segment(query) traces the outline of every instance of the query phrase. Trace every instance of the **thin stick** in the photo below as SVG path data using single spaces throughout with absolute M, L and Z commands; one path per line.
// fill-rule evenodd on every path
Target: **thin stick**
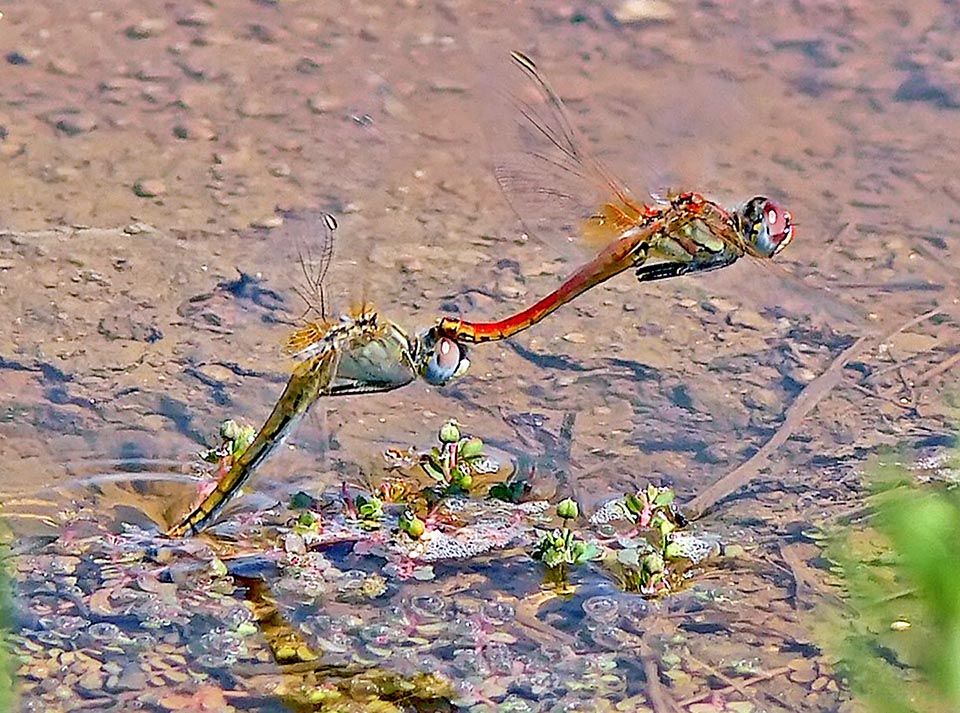
M 913 382 L 914 387 L 921 386 L 933 379 L 948 371 L 960 362 L 960 350 L 958 352 L 949 357 L 939 364 L 933 367 L 916 378 Z
M 807 385 L 787 411 L 783 422 L 773 436 L 753 456 L 730 473 L 722 477 L 697 496 L 686 506 L 685 513 L 689 519 L 697 519 L 715 504 L 754 479 L 767 464 L 774 452 L 790 438 L 806 417 L 830 391 L 840 383 L 845 366 L 864 349 L 864 346 L 873 338 L 866 336 L 860 338 L 835 358 L 826 371 Z M 895 335 L 940 313 L 940 308 L 935 308 L 906 322 L 879 340 L 886 341 Z
M 641 660 L 646 680 L 646 693 L 651 706 L 655 713 L 670 713 L 681 708 L 660 681 L 660 670 L 652 649 L 645 639 L 641 637 L 640 648 Z
M 751 686 L 787 673 L 791 670 L 788 666 L 783 666 L 745 680 L 740 683 L 740 687 Z M 710 697 L 715 694 L 724 694 L 732 692 L 736 689 L 730 685 L 724 688 L 716 690 L 711 690 L 693 697 L 688 698 L 679 702 L 680 708 L 686 708 L 695 703 L 700 702 Z

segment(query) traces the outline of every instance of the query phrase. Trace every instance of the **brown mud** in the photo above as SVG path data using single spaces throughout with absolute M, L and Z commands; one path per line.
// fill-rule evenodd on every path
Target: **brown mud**
M 448 314 L 498 318 L 552 289 L 582 254 L 556 241 L 527 239 L 493 179 L 489 131 L 482 130 L 491 78 L 478 71 L 515 48 L 530 53 L 558 89 L 595 151 L 640 194 L 669 181 L 731 203 L 765 192 L 792 210 L 798 235 L 772 269 L 745 260 L 718 273 L 641 286 L 625 274 L 510 342 L 476 348 L 471 374 L 441 390 L 417 384 L 390 394 L 322 402 L 284 453 L 269 462 L 252 485 L 266 502 L 378 468 L 385 445 L 426 444 L 449 416 L 522 462 L 536 462 L 541 496 L 575 494 L 589 513 L 601 501 L 651 480 L 672 485 L 687 501 L 776 439 L 746 488 L 711 508 L 702 525 L 753 547 L 753 561 L 704 582 L 713 604 L 667 603 L 615 645 L 634 653 L 629 675 L 648 686 L 589 690 L 620 710 L 849 710 L 852 705 L 803 621 L 813 606 L 834 595 L 828 573 L 815 565 L 821 550 L 801 533 L 859 507 L 859 465 L 880 446 L 936 446 L 950 441 L 960 337 L 960 182 L 952 158 L 960 153 L 960 58 L 955 11 L 941 3 L 615 2 L 524 5 L 474 2 L 108 2 L 12 2 L 3 7 L 0 106 L 0 481 L 9 515 L 66 510 L 72 481 L 141 461 L 162 472 L 187 473 L 191 456 L 228 416 L 260 423 L 289 373 L 277 347 L 303 308 L 295 296 L 297 243 L 284 215 L 332 211 L 341 223 L 328 294 L 340 309 L 366 300 L 411 330 Z M 50 709 L 74 710 L 81 680 L 107 682 L 118 665 L 114 689 L 92 709 L 119 709 L 153 686 L 146 708 L 214 710 L 313 705 L 270 694 L 278 668 L 261 626 L 247 664 L 217 679 L 191 650 L 190 632 L 137 649 L 175 672 L 167 677 L 116 655 L 87 661 L 64 645 L 30 639 L 22 686 Z M 192 494 L 172 476 L 149 504 L 120 488 L 99 503 L 106 521 L 138 510 L 162 519 Z M 500 596 L 495 574 L 463 584 L 479 602 Z M 531 621 L 552 620 L 526 597 L 537 585 L 510 600 Z M 406 601 L 442 585 L 428 582 L 388 595 Z M 40 562 L 21 554 L 13 568 L 22 583 Z M 76 664 L 85 669 L 52 686 L 50 673 Z M 225 596 L 242 602 L 252 588 L 229 583 Z M 372 669 L 411 673 L 387 655 Z M 862 337 L 860 347 L 821 381 L 839 355 Z M 570 649 L 615 650 L 614 644 L 581 641 Z M 44 533 L 44 521 L 26 518 L 23 532 Z M 512 695 L 493 686 L 489 706 Z

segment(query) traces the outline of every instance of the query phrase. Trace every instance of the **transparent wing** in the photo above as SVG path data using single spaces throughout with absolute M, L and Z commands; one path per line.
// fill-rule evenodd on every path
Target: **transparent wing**
M 506 197 L 528 231 L 542 238 L 579 236 L 594 244 L 605 244 L 644 215 L 647 209 L 613 173 L 588 151 L 586 144 L 570 120 L 560 97 L 530 58 L 518 51 L 510 54 L 514 69 L 525 79 L 524 87 L 514 89 L 507 87 L 499 90 L 507 102 L 509 115 L 494 122 L 492 139 L 494 149 L 495 175 Z M 504 120 L 508 124 L 502 129 L 496 126 Z
M 324 282 L 332 260 L 334 248 L 334 235 L 338 225 L 336 219 L 328 213 L 322 213 L 313 220 L 305 221 L 309 224 L 316 223 L 316 232 L 313 238 L 304 240 L 295 230 L 294 236 L 297 241 L 298 260 L 302 274 L 302 283 L 294 288 L 307 305 L 307 313 L 312 312 L 324 322 L 327 318 Z
M 324 339 L 333 323 L 328 320 L 327 306 L 324 283 L 333 257 L 335 232 L 339 226 L 332 214 L 323 213 L 316 215 L 289 219 L 287 234 L 296 245 L 301 276 L 293 288 L 307 306 L 301 320 L 312 315 L 313 319 L 295 329 L 288 335 L 283 348 L 284 353 L 298 359 L 310 358 L 323 348 Z

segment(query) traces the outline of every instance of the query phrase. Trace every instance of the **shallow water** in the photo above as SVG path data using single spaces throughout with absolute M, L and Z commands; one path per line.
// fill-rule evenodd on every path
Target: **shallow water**
M 517 47 L 533 55 L 560 92 L 596 152 L 639 193 L 679 184 L 731 204 L 765 192 L 789 206 L 798 224 L 798 237 L 772 269 L 745 261 L 716 273 L 643 286 L 621 275 L 507 344 L 477 347 L 469 376 L 440 390 L 419 383 L 385 395 L 339 399 L 318 405 L 285 452 L 267 463 L 240 509 L 252 513 L 300 489 L 318 490 L 379 472 L 385 446 L 428 445 L 449 416 L 523 464 L 535 463 L 539 497 L 577 496 L 586 510 L 650 480 L 672 484 L 684 500 L 744 462 L 785 423 L 792 432 L 751 486 L 713 510 L 700 526 L 751 548 L 748 561 L 714 570 L 686 594 L 644 610 L 642 642 L 591 642 L 581 606 L 604 581 L 591 574 L 572 600 L 540 606 L 536 564 L 485 559 L 462 595 L 452 595 L 465 569 L 454 567 L 430 584 L 398 583 L 359 615 L 370 625 L 419 596 L 444 594 L 451 622 L 470 621 L 473 608 L 505 599 L 535 626 L 553 627 L 574 680 L 612 650 L 627 688 L 584 687 L 584 699 L 661 709 L 642 682 L 659 667 L 665 695 L 700 712 L 743 700 L 760 710 L 840 710 L 850 705 L 804 624 L 804 613 L 826 596 L 828 575 L 814 566 L 820 550 L 800 533 L 858 507 L 858 464 L 880 445 L 934 445 L 948 440 L 955 375 L 935 368 L 958 350 L 960 179 L 950 159 L 960 151 L 957 14 L 942 3 L 727 3 L 588 3 L 523 7 L 508 3 L 238 3 L 9 3 L 1 21 L 8 51 L 0 68 L 0 221 L 0 485 L 14 531 L 42 539 L 19 542 L 16 566 L 22 596 L 43 557 L 69 556 L 43 537 L 60 532 L 56 512 L 85 507 L 94 533 L 163 519 L 193 496 L 190 461 L 223 418 L 263 419 L 288 374 L 277 347 L 303 308 L 296 297 L 296 232 L 283 217 L 330 211 L 341 221 L 328 294 L 341 309 L 366 299 L 411 330 L 452 312 L 485 319 L 507 314 L 553 288 L 584 253 L 556 241 L 527 239 L 493 179 L 489 104 L 501 78 L 497 56 Z M 134 699 L 162 709 L 165 695 L 208 695 L 211 707 L 277 709 L 304 704 L 271 692 L 290 666 L 276 664 L 262 624 L 228 671 L 202 658 L 204 628 L 192 625 L 191 605 L 211 628 L 257 587 L 224 574 L 222 609 L 177 598 L 182 617 L 138 648 L 112 654 L 129 676 L 90 707 L 124 706 Z M 786 411 L 842 350 L 864 335 L 867 340 L 814 410 L 793 421 Z M 60 681 L 24 670 L 24 690 L 43 691 L 43 706 L 73 710 L 84 670 Z M 748 676 L 730 662 L 769 676 L 741 691 L 692 700 Z M 476 706 L 538 698 L 512 681 Z M 59 670 L 64 642 L 48 637 L 32 655 Z M 368 666 L 409 676 L 411 664 L 397 653 Z M 187 678 L 134 668 L 168 656 Z M 110 622 L 140 636 L 149 617 L 142 613 Z M 306 623 L 298 634 L 317 651 L 320 625 Z M 205 541 L 186 554 L 202 562 L 218 546 Z M 81 565 L 115 554 L 94 549 L 75 554 Z M 895 333 L 900 326 L 935 307 L 941 313 Z M 124 545 L 145 552 L 150 530 Z M 617 595 L 618 606 L 633 613 L 636 597 Z M 160 479 L 136 478 L 134 462 Z M 93 577 L 66 586 L 105 586 Z M 296 621 L 300 604 L 280 608 Z

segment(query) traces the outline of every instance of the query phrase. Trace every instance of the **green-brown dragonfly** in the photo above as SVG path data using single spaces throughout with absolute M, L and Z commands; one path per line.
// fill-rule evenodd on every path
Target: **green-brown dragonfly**
M 211 491 L 203 496 L 166 534 L 172 538 L 196 534 L 210 524 L 268 456 L 276 450 L 314 403 L 322 397 L 385 392 L 404 386 L 419 378 L 433 385 L 442 385 L 466 372 L 469 366 L 465 349 L 456 342 L 430 329 L 413 336 L 369 307 L 363 307 L 333 323 L 321 318 L 295 330 L 286 341 L 285 352 L 299 361 L 277 403 L 249 446 L 236 458 Z M 320 220 L 324 247 L 323 257 L 316 269 L 308 270 L 302 260 L 308 280 L 307 289 L 317 299 L 307 301 L 325 312 L 322 285 L 330 259 L 336 222 L 332 215 L 323 215 Z

